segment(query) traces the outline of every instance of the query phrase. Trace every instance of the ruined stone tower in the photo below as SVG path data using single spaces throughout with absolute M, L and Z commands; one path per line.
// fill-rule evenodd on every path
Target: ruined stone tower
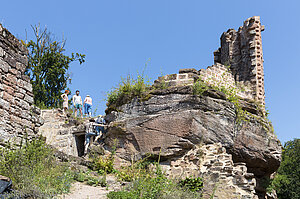
M 259 16 L 254 16 L 244 21 L 244 25 L 240 27 L 238 31 L 230 29 L 222 34 L 221 39 L 221 46 L 218 50 L 214 52 L 214 62 L 229 66 L 234 77 L 235 81 L 239 83 L 245 87 L 245 94 L 251 98 L 259 102 L 264 105 L 265 103 L 264 79 L 263 62 L 262 41 L 261 36 L 261 32 L 264 31 L 264 26 L 261 25 Z
M 156 84 L 162 80 L 168 83 L 169 86 L 184 85 L 192 85 L 195 81 L 195 76 L 199 77 L 205 82 L 210 85 L 225 86 L 223 87 L 236 90 L 237 94 L 240 98 L 258 102 L 262 105 L 265 105 L 264 77 L 262 44 L 261 33 L 265 27 L 261 25 L 259 16 L 254 16 L 244 21 L 244 25 L 240 27 L 238 31 L 231 29 L 223 33 L 220 39 L 221 46 L 218 50 L 214 52 L 214 65 L 206 67 L 208 69 L 201 69 L 198 71 L 195 69 L 181 69 L 178 74 L 173 74 L 162 77 L 155 81 Z

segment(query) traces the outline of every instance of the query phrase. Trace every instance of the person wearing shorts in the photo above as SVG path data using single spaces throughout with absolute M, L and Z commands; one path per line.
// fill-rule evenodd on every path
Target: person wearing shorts
M 84 112 L 86 116 L 87 114 L 89 118 L 90 117 L 92 116 L 92 97 L 91 99 L 90 95 L 87 95 L 85 99 L 83 104 L 84 106 Z
M 79 90 L 76 90 L 76 92 L 72 99 L 75 110 L 75 117 L 77 117 L 77 111 L 79 110 L 81 117 L 83 117 L 82 110 L 82 99 L 80 95 L 78 94 L 80 93 Z

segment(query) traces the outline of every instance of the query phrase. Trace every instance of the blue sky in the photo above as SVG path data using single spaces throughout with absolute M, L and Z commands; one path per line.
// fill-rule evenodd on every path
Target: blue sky
M 245 1 L 241 0 L 213 0 L 209 1 L 191 0 L 182 1 L 176 0 L 121 0 L 59 1 L 55 0 L 49 1 L 1 1 L 0 23 L 20 39 L 26 39 L 26 29 L 30 40 L 31 36 L 31 25 L 40 24 L 47 27 L 59 39 L 63 34 L 67 41 L 66 48 L 68 54 L 75 52 L 86 54 L 86 62 L 82 65 L 75 63 L 71 64 L 72 82 L 70 87 L 73 94 L 77 88 L 81 91 L 82 97 L 89 93 L 93 98 L 95 108 L 98 114 L 103 114 L 105 109 L 105 94 L 123 78 L 128 74 L 136 75 L 137 71 L 142 72 L 146 62 L 150 58 L 145 74 L 153 81 L 161 74 L 168 74 L 177 73 L 180 68 L 192 68 L 201 69 L 213 64 L 213 51 L 219 47 L 219 39 L 222 33 L 230 28 L 238 29 L 246 18 L 257 15 L 261 16 L 261 23 L 267 27 L 262 35 L 264 56 L 266 104 L 270 112 L 270 119 L 273 123 L 276 134 L 283 143 L 294 138 L 299 138 L 300 122 L 299 116 L 300 110 L 300 69 L 299 65 L 300 49 L 299 41 L 300 31 L 299 21 L 300 17 L 300 2 L 296 0 L 292 1 L 260 0 Z

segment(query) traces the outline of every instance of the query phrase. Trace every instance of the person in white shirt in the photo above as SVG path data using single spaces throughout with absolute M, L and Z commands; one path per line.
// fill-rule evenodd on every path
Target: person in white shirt
M 85 99 L 83 104 L 84 106 L 84 111 L 85 115 L 89 115 L 87 116 L 91 117 L 92 111 L 92 97 L 91 99 L 90 95 L 87 95 Z
M 82 99 L 80 95 L 79 94 L 79 90 L 76 90 L 76 94 L 72 97 L 73 103 L 75 110 L 75 117 L 77 117 L 77 113 L 78 109 L 81 115 L 81 117 L 83 117 L 82 110 Z

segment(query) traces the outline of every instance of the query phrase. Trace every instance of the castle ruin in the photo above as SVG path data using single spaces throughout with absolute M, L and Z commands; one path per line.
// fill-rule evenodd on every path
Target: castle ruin
M 221 46 L 218 50 L 214 52 L 214 65 L 207 67 L 207 69 L 202 69 L 198 71 L 195 69 L 181 69 L 178 74 L 167 75 L 156 80 L 156 83 L 161 82 L 163 80 L 171 86 L 180 85 L 192 85 L 199 77 L 204 81 L 209 84 L 234 88 L 238 91 L 237 94 L 240 98 L 256 101 L 263 105 L 265 104 L 264 78 L 263 65 L 263 58 L 262 45 L 261 32 L 264 31 L 264 26 L 261 25 L 259 16 L 254 16 L 244 21 L 244 25 L 239 28 L 238 31 L 231 29 L 223 33 L 220 39 L 221 41 Z
M 39 116 L 40 110 L 33 106 L 33 99 L 32 86 L 30 82 L 30 78 L 24 74 L 28 63 L 27 58 L 27 50 L 25 46 L 5 28 L 0 23 L 0 144 L 4 144 L 5 142 L 15 140 L 13 141 L 19 142 L 26 133 L 30 137 L 36 134 L 41 123 Z

